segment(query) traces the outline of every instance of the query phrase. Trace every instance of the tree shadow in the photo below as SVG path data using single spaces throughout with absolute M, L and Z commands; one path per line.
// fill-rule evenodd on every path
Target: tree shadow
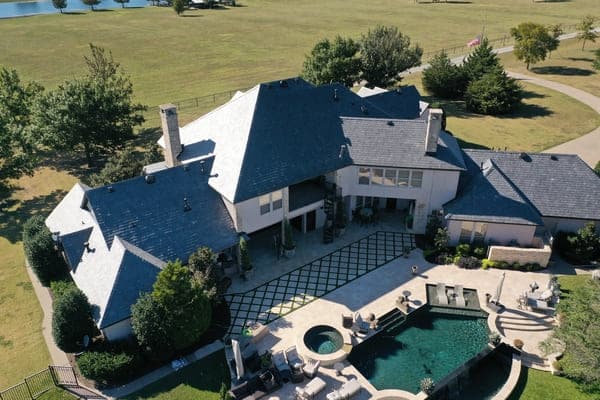
M 196 14 L 192 15 L 186 14 L 182 14 L 181 17 L 188 18 L 202 17 L 202 15 Z
M 456 139 L 460 148 L 465 149 L 472 149 L 489 150 L 490 148 L 486 146 L 476 143 L 466 141 L 460 138 L 456 137 Z
M 537 74 L 551 74 L 555 75 L 578 76 L 589 76 L 595 73 L 595 72 L 591 70 L 573 67 L 561 66 L 548 66 L 544 67 L 537 67 L 531 68 L 531 71 Z
M 574 61 L 591 62 L 595 61 L 593 60 L 595 59 L 584 57 L 568 57 L 569 60 Z
M 152 127 L 148 128 L 142 128 L 131 142 L 132 146 L 139 147 L 147 148 L 151 145 L 156 143 L 160 138 L 162 134 L 161 127 Z
M 464 0 L 450 0 L 440 1 L 442 0 L 436 1 L 421 1 L 417 0 L 416 3 L 419 4 L 472 4 L 472 1 Z
M 4 208 L 0 212 L 0 236 L 5 238 L 13 244 L 21 240 L 22 230 L 22 226 L 27 219 L 34 215 L 38 214 L 45 215 L 49 213 L 67 193 L 65 190 L 55 190 L 49 194 L 37 196 L 31 199 L 23 201 L 12 198 L 8 200 L 8 206 Z
M 95 12 L 102 12 L 100 13 L 108 12 L 112 12 L 115 10 L 109 9 L 96 9 L 92 11 Z
M 87 14 L 85 12 L 71 11 L 65 11 L 61 14 L 66 15 L 83 15 Z
M 523 90 L 522 95 L 523 93 L 523 99 L 538 99 L 545 98 L 548 96 L 547 95 L 531 91 L 527 90 Z

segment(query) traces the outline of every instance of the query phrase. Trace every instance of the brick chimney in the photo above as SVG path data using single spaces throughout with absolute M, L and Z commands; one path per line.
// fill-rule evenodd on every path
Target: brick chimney
M 175 105 L 171 104 L 164 104 L 159 106 L 164 142 L 164 156 L 167 167 L 173 167 L 181 164 L 177 157 L 182 151 L 177 113 Z
M 440 109 L 430 109 L 428 115 L 427 129 L 426 133 L 425 144 L 425 150 L 426 154 L 435 154 L 437 150 L 437 144 L 442 126 L 442 117 L 443 111 Z

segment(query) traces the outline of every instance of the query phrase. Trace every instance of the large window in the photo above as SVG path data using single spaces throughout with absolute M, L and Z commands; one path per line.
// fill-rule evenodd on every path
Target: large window
M 485 223 L 475 223 L 475 227 L 473 235 L 473 242 L 477 242 L 480 243 L 485 241 L 485 239 L 487 228 L 487 224 Z
M 396 184 L 396 178 L 397 170 L 393 169 L 385 169 L 384 185 L 389 186 L 395 186 Z
M 270 212 L 270 205 L 271 207 L 270 200 L 270 194 L 265 194 L 267 195 L 260 196 L 259 199 L 260 211 L 261 215 L 263 215 Z
M 271 194 L 272 206 L 272 210 L 277 210 L 282 208 L 282 191 L 276 191 Z
M 415 188 L 419 188 L 422 186 L 423 172 L 421 171 L 411 171 L 411 175 L 410 186 Z
M 410 172 L 409 170 L 398 170 L 398 186 L 407 187 L 408 185 L 409 180 Z
M 472 222 L 465 222 L 463 221 L 461 225 L 461 229 L 459 238 L 459 242 L 464 243 L 470 243 L 472 234 L 473 224 Z
M 371 183 L 374 185 L 383 185 L 383 169 L 381 168 L 373 168 L 372 170 L 373 174 L 372 176 Z
M 478 222 L 471 222 L 463 221 L 461 224 L 461 229 L 459 238 L 459 242 L 464 243 L 480 243 L 484 242 L 487 230 L 487 224 Z
M 358 183 L 362 185 L 369 185 L 370 181 L 370 168 L 360 167 L 359 170 L 359 176 Z

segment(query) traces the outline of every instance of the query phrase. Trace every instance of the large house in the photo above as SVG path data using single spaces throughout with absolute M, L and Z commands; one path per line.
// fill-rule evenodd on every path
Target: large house
M 423 103 L 412 85 L 395 91 L 364 89 L 357 94 L 338 84 L 314 86 L 299 78 L 261 84 L 245 92 L 237 92 L 230 101 L 180 129 L 174 105 L 160 106 L 163 136 L 159 142 L 165 151 L 165 161 L 145 167 L 142 176 L 95 189 L 77 183 L 46 220 L 51 231 L 57 234 L 74 280 L 95 306 L 97 324 L 108 339 L 120 338 L 130 333 L 130 308 L 142 292 L 149 291 L 161 267 L 169 260 L 186 260 L 198 247 L 206 246 L 235 258 L 238 239 L 287 220 L 302 233 L 322 228 L 325 242 L 333 240 L 335 214 L 344 209 L 349 219 L 360 210 L 388 209 L 405 214 L 406 229 L 423 234 L 430 214 L 439 213 L 444 217 L 453 243 L 478 241 L 527 247 L 537 245 L 542 236 L 561 230 L 574 230 L 589 221 L 600 222 L 600 178 L 575 155 L 532 154 L 460 149 L 455 138 L 442 129 L 442 112 Z

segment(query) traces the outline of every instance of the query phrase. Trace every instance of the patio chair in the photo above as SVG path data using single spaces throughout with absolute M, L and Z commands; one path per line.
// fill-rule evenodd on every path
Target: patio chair
M 290 368 L 295 369 L 301 369 L 305 365 L 304 360 L 300 357 L 298 353 L 295 345 L 294 345 L 285 350 L 285 358 Z
M 290 367 L 287 362 L 283 351 L 277 351 L 272 356 L 272 361 L 274 366 L 279 373 L 284 383 L 292 381 L 292 372 Z
M 309 360 L 303 368 L 303 371 L 305 376 L 310 379 L 314 378 L 317 374 L 320 365 L 320 361 Z
M 329 393 L 326 395 L 327 400 L 346 400 L 351 398 L 357 394 L 360 390 L 361 386 L 357 379 L 355 378 L 344 383 L 340 388 Z
M 348 329 L 352 328 L 353 322 L 354 324 L 353 316 L 350 314 L 342 314 L 342 326 L 347 329 Z
M 554 309 L 548 306 L 548 302 L 531 298 L 528 298 L 527 302 L 527 306 L 533 311 L 542 311 L 540 312 L 544 313 L 547 311 L 551 311 Z
M 448 305 L 448 298 L 446 292 L 446 287 L 445 283 L 437 283 L 437 295 L 438 303 L 441 305 Z
M 299 400 L 310 400 L 314 399 L 317 394 L 323 390 L 326 386 L 326 382 L 322 379 L 317 376 L 306 385 L 302 388 L 298 387 L 295 388 L 296 398 Z
M 465 300 L 463 286 L 461 285 L 455 285 L 454 288 L 456 306 L 461 307 L 466 307 L 466 302 Z

